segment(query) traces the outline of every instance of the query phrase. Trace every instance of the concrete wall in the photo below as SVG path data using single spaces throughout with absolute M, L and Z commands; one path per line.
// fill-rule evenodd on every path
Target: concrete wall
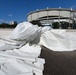
M 15 29 L 0 29 L 0 36 L 7 36 L 11 34 L 11 32 Z M 76 34 L 76 30 L 72 29 L 68 29 L 65 31 L 69 32 L 74 33 Z M 58 30 L 59 30 L 59 29 L 58 28 Z
M 11 32 L 15 29 L 0 29 L 0 36 L 7 36 L 11 34 Z

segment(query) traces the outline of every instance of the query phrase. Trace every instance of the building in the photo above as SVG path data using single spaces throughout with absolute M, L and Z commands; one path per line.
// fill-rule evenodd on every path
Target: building
M 38 10 L 31 12 L 27 15 L 27 20 L 30 22 L 34 20 L 37 20 L 41 22 L 41 24 L 45 25 L 48 24 L 50 25 L 51 24 L 54 22 L 58 22 L 63 21 L 71 23 L 75 20 L 76 20 L 75 16 L 76 18 L 76 10 L 71 9 L 73 8 L 69 9 L 64 8 L 58 7 L 60 8 L 49 8 L 40 10 L 36 9 Z
M 17 21 L 10 21 L 9 24 L 12 25 L 17 24 Z

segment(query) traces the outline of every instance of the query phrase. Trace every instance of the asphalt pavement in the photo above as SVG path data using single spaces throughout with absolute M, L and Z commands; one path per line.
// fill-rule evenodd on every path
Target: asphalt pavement
M 75 50 L 73 51 L 60 51 L 62 52 L 54 51 L 50 50 L 43 46 L 41 52 L 40 58 L 44 58 L 45 59 L 45 63 L 44 68 L 43 75 L 76 75 L 76 51 Z

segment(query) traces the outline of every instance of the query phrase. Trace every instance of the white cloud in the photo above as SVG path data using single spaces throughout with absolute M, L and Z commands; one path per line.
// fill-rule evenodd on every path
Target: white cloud
M 0 21 L 4 21 L 2 20 L 0 19 Z
M 0 22 L 3 22 L 5 20 L 1 20 L 0 18 Z
M 10 14 L 8 16 L 12 17 L 14 15 Z
M 0 19 L 0 23 L 8 23 L 8 21 Z

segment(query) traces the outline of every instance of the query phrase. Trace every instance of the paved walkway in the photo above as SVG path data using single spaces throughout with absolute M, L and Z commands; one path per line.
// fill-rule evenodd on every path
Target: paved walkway
M 48 49 L 44 47 L 42 47 L 42 51 L 40 57 L 45 59 L 45 61 L 44 74 L 42 75 L 76 75 L 76 51 L 67 51 L 69 52 L 65 51 L 61 52 L 56 51 L 56 52 Z

